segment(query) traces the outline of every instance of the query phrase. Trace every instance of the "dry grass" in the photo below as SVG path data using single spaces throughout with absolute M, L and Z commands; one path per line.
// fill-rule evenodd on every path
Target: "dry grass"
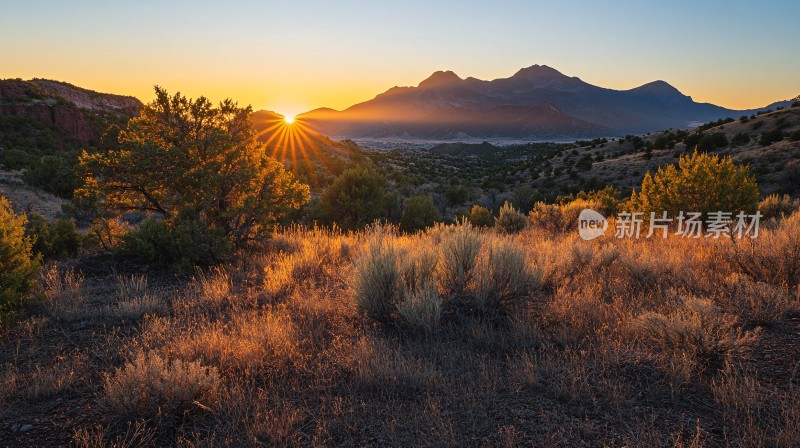
M 0 399 L 15 415 L 31 415 L 58 397 L 101 416 L 69 423 L 66 442 L 81 446 L 477 446 L 792 446 L 800 433 L 796 323 L 798 291 L 792 280 L 794 217 L 763 230 L 764 242 L 687 240 L 676 238 L 629 241 L 606 237 L 590 241 L 533 226 L 513 235 L 467 225 L 442 225 L 414 235 L 402 235 L 386 225 L 355 233 L 293 227 L 277 233 L 263 252 L 246 254 L 232 264 L 209 269 L 166 289 L 158 276 L 82 277 L 71 270 L 45 269 L 41 285 L 47 317 L 31 317 L 3 333 Z M 99 395 L 103 406 L 92 403 Z
M 205 366 L 195 361 L 186 362 L 180 359 L 168 360 L 155 353 L 139 352 L 119 369 L 105 376 L 103 383 L 104 394 L 103 398 L 105 406 L 113 413 L 130 419 L 163 417 L 165 418 L 177 416 L 184 412 L 201 410 L 205 408 L 203 401 L 219 386 L 219 377 L 216 368 Z
M 636 324 L 638 333 L 649 343 L 670 356 L 671 360 L 678 360 L 696 368 L 701 373 L 708 369 L 717 369 L 722 367 L 732 354 L 751 346 L 755 343 L 759 331 L 744 331 L 738 327 L 736 318 L 724 314 L 711 300 L 687 297 L 683 299 L 675 310 L 667 313 L 648 312 L 638 317 Z M 692 371 L 691 367 L 687 367 L 685 371 Z

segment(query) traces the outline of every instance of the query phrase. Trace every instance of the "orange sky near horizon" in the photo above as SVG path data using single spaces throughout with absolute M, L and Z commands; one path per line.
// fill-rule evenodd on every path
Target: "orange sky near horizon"
M 535 64 L 546 65 L 597 86 L 623 90 L 661 79 L 700 102 L 708 102 L 732 109 L 756 108 L 800 95 L 800 61 L 792 56 L 800 35 L 793 18 L 800 15 L 800 4 L 789 0 L 772 2 L 769 8 L 752 8 L 752 3 L 741 0 L 703 2 L 678 0 L 669 4 L 624 0 L 608 5 L 585 0 L 505 2 L 497 5 L 466 1 L 455 7 L 449 2 L 408 0 L 402 5 L 353 0 L 299 3 L 241 0 L 228 2 L 169 0 L 116 4 L 94 0 L 63 2 L 52 0 L 32 0 L 5 5 L 0 21 L 0 78 L 52 78 L 101 92 L 132 95 L 146 102 L 153 98 L 153 84 L 194 97 L 204 95 L 215 101 L 228 98 L 254 107 L 292 115 L 320 107 L 343 108 L 374 97 L 392 87 L 416 85 L 436 70 L 452 70 L 463 78 L 470 76 L 489 80 L 513 75 L 518 69 Z

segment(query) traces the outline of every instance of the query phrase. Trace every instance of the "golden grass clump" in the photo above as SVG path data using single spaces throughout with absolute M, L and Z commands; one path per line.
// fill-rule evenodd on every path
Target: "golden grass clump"
M 390 237 L 382 227 L 376 227 L 370 234 L 365 251 L 356 263 L 355 272 L 354 297 L 357 308 L 364 314 L 379 322 L 390 323 L 396 305 L 402 297 L 401 275 L 398 266 L 397 252 Z
M 196 361 L 184 361 L 180 359 L 166 359 L 156 353 L 139 352 L 129 361 L 112 373 L 106 374 L 103 381 L 104 403 L 111 412 L 130 420 L 142 418 L 147 419 L 166 416 L 178 416 L 185 412 L 204 409 L 203 401 L 219 386 L 219 376 L 216 368 L 203 365 Z
M 44 298 L 44 306 L 48 314 L 54 318 L 68 320 L 79 318 L 81 314 L 81 310 L 87 299 L 82 293 L 82 287 L 84 280 L 83 275 L 71 269 L 62 270 L 55 264 L 50 264 L 41 269 L 39 282 Z
M 648 312 L 638 317 L 635 323 L 637 331 L 641 338 L 659 350 L 675 359 L 682 359 L 688 363 L 694 364 L 700 372 L 722 368 L 732 354 L 747 348 L 755 343 L 761 329 L 746 331 L 737 326 L 737 318 L 725 314 L 711 301 L 707 299 L 688 297 L 683 299 L 674 311 L 666 313 Z
M 458 295 L 463 294 L 475 275 L 479 252 L 482 244 L 482 239 L 478 231 L 468 222 L 464 221 L 453 226 L 442 226 L 442 236 L 439 267 L 439 281 L 442 289 L 449 294 Z

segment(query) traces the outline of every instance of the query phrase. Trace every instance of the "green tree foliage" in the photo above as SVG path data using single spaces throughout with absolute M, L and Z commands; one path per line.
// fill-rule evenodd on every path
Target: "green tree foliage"
M 638 211 L 659 213 L 666 210 L 673 217 L 679 212 L 701 212 L 705 215 L 712 211 L 723 211 L 736 212 L 740 211 L 755 212 L 759 199 L 759 191 L 755 178 L 749 175 L 747 166 L 736 166 L 730 157 L 713 156 L 695 151 L 691 156 L 682 156 L 677 166 L 671 165 L 665 168 L 659 168 L 655 175 L 647 173 L 643 179 L 640 193 L 634 191 L 631 197 L 631 206 Z
M 394 205 L 387 203 L 385 190 L 386 186 L 386 180 L 382 175 L 370 167 L 359 166 L 345 170 L 340 176 L 339 175 L 323 194 L 321 200 L 322 212 L 329 222 L 334 222 L 340 227 L 346 230 L 358 229 L 386 216 L 388 209 Z
M 444 194 L 451 205 L 459 205 L 463 204 L 469 200 L 470 194 L 470 190 L 466 187 L 462 185 L 450 185 L 446 187 Z
M 473 226 L 478 227 L 490 227 L 494 225 L 494 217 L 491 212 L 491 211 L 484 207 L 476 204 L 471 209 L 469 216 L 469 221 Z
M 292 211 L 308 202 L 310 195 L 308 186 L 298 181 L 277 161 L 266 154 L 265 146 L 257 141 L 251 118 L 251 107 L 241 108 L 229 99 L 215 107 L 204 97 L 192 100 L 177 94 L 170 96 L 163 88 L 155 87 L 156 99 L 144 107 L 140 116 L 129 121 L 127 128 L 119 133 L 119 149 L 111 149 L 107 153 L 91 155 L 83 153 L 80 162 L 86 186 L 78 192 L 81 196 L 99 196 L 102 207 L 109 211 L 124 212 L 134 211 L 159 215 L 170 233 L 182 226 L 208 230 L 205 235 L 221 235 L 231 244 L 241 246 L 251 241 L 263 238 Z M 222 247 L 222 242 L 180 240 L 186 244 Z
M 409 198 L 405 201 L 400 223 L 400 227 L 403 231 L 412 232 L 425 229 L 441 219 L 439 212 L 428 195 L 421 195 Z
M 774 129 L 774 130 L 761 133 L 759 140 L 760 145 L 764 146 L 768 146 L 774 143 L 780 142 L 784 138 L 784 134 L 782 130 L 778 129 Z
M 39 257 L 32 254 L 32 242 L 25 234 L 25 227 L 27 219 L 24 214 L 18 215 L 13 212 L 10 202 L 4 197 L 0 195 L 0 318 L 18 304 L 23 295 L 29 291 L 35 283 L 35 277 L 40 266 Z
M 32 215 L 29 220 L 26 226 L 26 233 L 31 239 L 33 243 L 33 251 L 45 258 L 59 258 L 70 255 L 76 255 L 82 243 L 82 237 L 78 231 L 74 220 L 57 218 L 52 224 L 48 223 L 46 219 L 38 215 Z

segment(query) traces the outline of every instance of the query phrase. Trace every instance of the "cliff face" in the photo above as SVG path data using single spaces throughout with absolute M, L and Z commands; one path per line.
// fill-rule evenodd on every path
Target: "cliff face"
M 81 88 L 64 82 L 41 79 L 34 79 L 29 81 L 52 95 L 60 97 L 76 105 L 78 108 L 87 110 L 124 113 L 132 115 L 137 115 L 143 104 L 135 97 L 104 93 L 100 93 L 90 90 Z
M 92 131 L 84 116 L 76 105 L 67 102 L 51 95 L 47 92 L 30 83 L 19 80 L 0 81 L 0 114 L 16 116 L 26 116 L 48 125 L 53 125 L 64 132 L 82 142 L 87 142 L 92 136 Z
M 137 115 L 142 105 L 136 98 L 116 95 L 102 94 L 55 81 L 41 80 L 26 81 L 25 80 L 0 80 L 0 114 L 14 116 L 23 116 L 32 118 L 46 125 L 52 125 L 81 142 L 87 142 L 94 136 L 95 132 L 87 120 L 83 110 L 120 114 L 131 116 Z

